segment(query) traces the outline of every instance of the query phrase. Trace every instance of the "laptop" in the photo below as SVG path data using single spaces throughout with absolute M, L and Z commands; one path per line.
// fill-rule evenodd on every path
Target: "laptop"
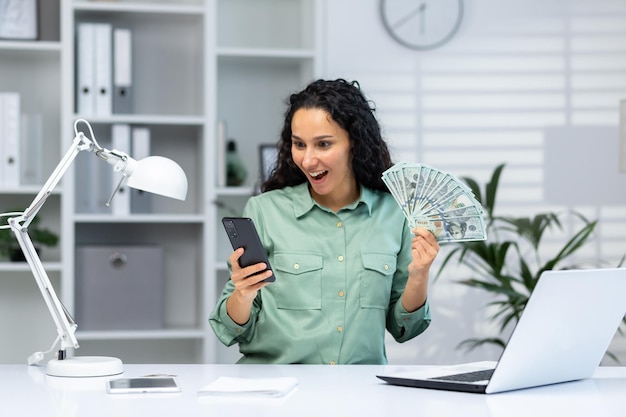
M 590 378 L 602 359 L 626 312 L 626 268 L 608 268 L 602 269 L 546 271 L 541 275 L 513 332 L 499 360 L 447 366 L 430 366 L 418 371 L 393 372 L 376 376 L 390 384 L 413 387 L 489 394 Z

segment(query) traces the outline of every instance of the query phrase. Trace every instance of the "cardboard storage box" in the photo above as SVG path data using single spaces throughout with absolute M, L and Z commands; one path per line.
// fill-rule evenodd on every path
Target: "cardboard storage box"
M 76 255 L 76 320 L 79 330 L 133 330 L 158 329 L 163 327 L 164 292 L 163 251 L 161 247 L 155 246 L 79 246 Z

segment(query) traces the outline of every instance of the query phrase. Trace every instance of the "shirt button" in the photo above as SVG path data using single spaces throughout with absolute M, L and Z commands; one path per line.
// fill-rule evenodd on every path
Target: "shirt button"
M 342 222 L 340 221 L 337 223 L 337 227 L 340 228 L 342 227 Z
M 342 332 L 343 331 L 343 327 L 342 326 L 338 326 L 337 329 L 338 332 Z
M 300 268 L 300 265 L 296 263 L 296 264 L 293 265 L 293 267 L 296 271 L 297 270 Z
M 331 361 L 330 360 L 329 365 L 336 365 L 336 362 L 335 361 Z
M 339 291 L 338 293 L 339 297 L 344 297 L 345 294 L 344 291 Z
M 389 270 L 389 265 L 387 264 L 385 264 L 384 267 L 385 270 Z
M 338 260 L 339 262 L 343 262 L 344 260 L 344 256 L 340 255 L 339 257 L 338 255 Z

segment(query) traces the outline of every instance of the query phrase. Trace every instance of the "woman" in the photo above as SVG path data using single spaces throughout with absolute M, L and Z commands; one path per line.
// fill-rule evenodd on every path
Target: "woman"
M 235 250 L 229 258 L 231 276 L 210 318 L 211 325 L 218 338 L 228 346 L 237 343 L 243 356 L 238 363 L 387 364 L 384 342 L 386 328 L 398 342 L 404 342 L 423 332 L 430 322 L 427 292 L 429 270 L 439 250 L 437 240 L 424 228 L 409 230 L 403 214 L 381 180 L 382 172 L 393 165 L 372 108 L 356 84 L 340 79 L 335 81 L 317 80 L 290 97 L 280 141 L 276 168 L 262 187 L 263 193 L 250 199 L 244 210 L 244 216 L 253 218 L 276 278 L 274 283 L 262 282 L 271 274 L 263 263 L 240 269 L 238 261 L 244 249 Z

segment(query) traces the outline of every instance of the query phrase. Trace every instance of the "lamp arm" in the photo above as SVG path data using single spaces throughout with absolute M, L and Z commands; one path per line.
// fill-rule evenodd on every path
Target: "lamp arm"
M 77 326 L 72 317 L 63 305 L 57 295 L 38 255 L 26 228 L 19 224 L 16 218 L 9 218 L 8 222 L 15 235 L 17 240 L 34 276 L 36 282 L 44 299 L 57 328 L 58 338 L 62 349 L 69 348 L 78 348 L 79 344 L 74 334 Z
M 47 199 L 70 167 L 79 152 L 85 150 L 92 150 L 94 145 L 92 141 L 85 137 L 83 133 L 79 132 L 75 137 L 72 144 L 52 173 L 42 188 L 22 215 L 17 217 L 17 221 L 26 229 L 32 220 L 44 204 Z
M 62 349 L 69 348 L 78 348 L 79 344 L 74 334 L 77 326 L 73 319 L 58 297 L 44 268 L 41 260 L 36 251 L 28 232 L 28 227 L 54 189 L 70 167 L 79 152 L 85 150 L 95 151 L 101 148 L 95 146 L 93 141 L 89 139 L 81 132 L 77 132 L 72 144 L 32 202 L 22 214 L 14 217 L 8 218 L 7 222 L 14 233 L 33 275 L 57 328 L 58 338 Z

